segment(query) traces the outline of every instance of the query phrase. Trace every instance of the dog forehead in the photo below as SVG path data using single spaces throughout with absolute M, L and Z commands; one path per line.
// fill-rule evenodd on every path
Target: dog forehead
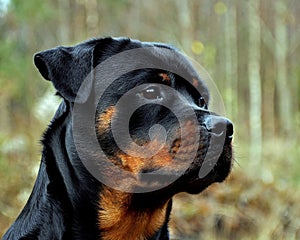
M 93 56 L 94 58 L 94 64 L 98 64 L 110 57 L 116 54 L 130 50 L 137 50 L 143 52 L 142 57 L 149 62 L 149 66 L 156 66 L 158 71 L 148 71 L 148 74 L 153 74 L 149 78 L 150 80 L 154 73 L 161 78 L 163 83 L 168 83 L 171 78 L 167 72 L 174 73 L 179 76 L 188 81 L 195 87 L 208 102 L 209 94 L 206 85 L 199 75 L 189 59 L 172 45 L 156 42 L 143 42 L 133 39 L 121 37 L 106 37 L 108 38 L 92 39 L 75 46 L 74 45 L 73 52 L 76 53 L 81 53 L 83 49 L 95 48 Z M 133 66 L 135 63 L 139 69 L 139 63 L 132 62 Z M 177 82 L 179 80 L 174 78 Z M 132 84 L 125 84 L 129 86 Z

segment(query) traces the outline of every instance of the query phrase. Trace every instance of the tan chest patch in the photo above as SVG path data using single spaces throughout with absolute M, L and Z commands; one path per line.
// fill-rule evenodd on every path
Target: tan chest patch
M 128 193 L 124 193 L 106 188 L 101 192 L 100 199 L 100 208 L 98 216 L 99 223 L 99 227 L 101 234 L 103 240 L 121 240 L 130 239 L 143 240 L 152 236 L 161 228 L 164 223 L 166 215 L 167 203 L 160 207 L 156 209 L 147 210 L 143 211 L 136 211 L 132 209 L 131 202 L 132 195 Z

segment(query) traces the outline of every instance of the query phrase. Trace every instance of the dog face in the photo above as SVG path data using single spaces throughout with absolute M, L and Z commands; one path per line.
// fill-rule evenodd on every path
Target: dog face
M 106 101 L 107 106 L 101 106 L 103 100 L 99 101 L 96 124 L 96 128 L 100 144 L 114 164 L 121 168 L 134 174 L 137 178 L 140 177 L 140 184 L 159 184 L 160 181 L 164 182 L 166 178 L 175 180 L 168 188 L 174 188 L 174 192 L 185 191 L 191 193 L 199 193 L 210 184 L 216 181 L 223 181 L 230 171 L 232 154 L 231 142 L 233 130 L 230 121 L 208 111 L 208 104 L 203 96 L 187 81 L 178 75 L 156 69 L 147 70 L 143 69 L 126 75 L 120 78 L 117 85 L 125 84 L 124 91 L 130 93 L 122 100 L 122 104 L 117 104 L 121 96 L 109 88 L 108 93 L 104 95 L 104 99 L 110 99 L 114 101 Z M 124 124 L 122 121 L 123 117 L 128 115 L 128 111 L 132 113 L 128 124 L 130 139 L 126 139 L 122 149 L 115 143 L 112 125 L 118 133 L 123 131 L 122 127 L 117 126 Z M 133 144 L 143 147 L 144 151 L 160 150 L 149 156 L 140 156 L 131 149 Z M 199 178 L 199 172 L 205 160 L 207 164 L 215 164 L 208 175 L 203 178 Z M 193 108 L 197 121 L 197 126 L 193 122 L 186 108 Z M 145 172 L 157 177 L 149 181 L 139 176 Z M 136 88 L 132 91 L 132 86 L 127 86 L 128 79 L 134 81 Z M 212 136 L 216 139 L 213 148 L 208 154 Z M 179 120 L 172 110 L 183 114 L 184 118 Z M 152 126 L 158 126 L 156 135 L 151 133 Z M 164 130 L 166 134 L 166 139 L 157 136 Z M 194 134 L 198 129 L 199 137 L 196 144 Z M 142 106 L 131 111 L 129 106 Z M 169 86 L 178 93 L 178 95 L 168 89 Z M 207 94 L 207 90 L 203 90 L 203 94 Z M 182 134 L 181 128 L 186 129 Z M 183 147 L 182 141 L 186 142 Z M 110 87 L 114 89 L 115 85 Z
M 191 193 L 196 193 L 200 192 L 212 183 L 223 181 L 230 172 L 232 155 L 231 141 L 233 133 L 232 123 L 227 119 L 209 111 L 209 96 L 207 88 L 187 59 L 170 46 L 156 43 L 144 43 L 127 39 L 104 38 L 106 39 L 92 40 L 76 46 L 67 48 L 61 47 L 37 54 L 35 58 L 35 62 L 42 75 L 47 79 L 52 81 L 58 92 L 65 100 L 73 104 L 84 104 L 94 95 L 92 87 L 88 88 L 88 94 L 81 94 L 79 89 L 84 80 L 93 69 L 100 65 L 100 72 L 94 71 L 93 77 L 94 85 L 103 84 L 103 74 L 101 74 L 101 63 L 120 53 L 136 49 L 153 49 L 142 57 L 158 62 L 161 67 L 141 67 L 138 61 L 131 62 L 136 68 L 116 77 L 105 89 L 97 102 L 94 125 L 98 142 L 110 162 L 117 168 L 128 173 L 129 178 L 138 179 L 131 187 L 132 191 L 138 185 L 146 188 L 155 185 L 164 189 L 171 195 L 183 191 Z M 161 53 L 167 49 L 178 54 L 178 58 L 171 60 Z M 199 174 L 202 168 L 209 168 L 204 175 Z M 114 178 L 113 174 L 107 173 L 107 178 Z M 119 71 L 112 65 L 110 71 Z M 168 65 L 172 65 L 175 70 L 171 71 Z M 109 168 L 105 168 L 107 172 L 111 172 Z M 128 59 L 127 64 L 131 63 Z

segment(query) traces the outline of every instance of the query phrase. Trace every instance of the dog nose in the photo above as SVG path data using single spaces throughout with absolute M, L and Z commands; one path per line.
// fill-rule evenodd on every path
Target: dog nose
M 207 128 L 211 133 L 212 134 L 218 137 L 225 137 L 225 141 L 227 142 L 231 142 L 233 137 L 233 133 L 234 131 L 232 122 L 228 119 L 224 117 L 211 115 L 209 118 L 211 118 L 210 119 L 206 125 Z

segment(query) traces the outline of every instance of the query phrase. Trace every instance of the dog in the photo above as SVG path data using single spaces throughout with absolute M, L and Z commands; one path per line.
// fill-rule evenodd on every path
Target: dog
M 143 42 L 126 38 L 107 38 L 91 39 L 71 47 L 58 47 L 37 53 L 34 57 L 34 62 L 42 77 L 52 82 L 62 101 L 42 139 L 43 149 L 39 171 L 30 198 L 18 217 L 3 237 L 4 240 L 31 239 L 42 239 L 120 240 L 129 239 L 166 240 L 170 238 L 168 227 L 172 205 L 172 197 L 179 192 L 198 194 L 213 183 L 224 181 L 231 171 L 232 163 L 232 148 L 233 124 L 226 118 L 209 111 L 209 95 L 207 87 L 189 61 L 175 47 L 161 43 Z M 103 153 L 99 158 L 97 152 L 88 151 L 87 161 L 81 159 L 80 153 L 91 147 L 85 143 L 85 137 L 89 138 L 90 128 L 94 131 Z M 90 113 L 94 113 L 91 128 L 84 118 L 87 107 L 80 107 L 89 102 L 95 102 L 95 98 L 97 102 Z M 82 112 L 78 114 L 80 131 L 74 128 L 77 104 Z M 105 76 L 114 75 L 112 81 L 101 87 Z M 120 144 L 116 139 L 117 134 L 122 139 L 126 134 L 130 137 Z M 116 58 L 113 63 L 109 63 L 110 59 L 122 53 L 121 61 Z M 114 76 L 125 65 L 131 69 Z M 204 174 L 199 174 L 205 166 L 209 166 Z M 138 51 L 133 56 L 129 56 L 131 51 Z M 100 97 L 96 96 L 99 90 L 103 91 Z M 174 56 L 168 59 L 167 52 Z M 142 148 L 141 154 L 134 152 Z M 102 179 L 97 178 L 98 170 Z M 88 83 L 82 88 L 84 81 Z

